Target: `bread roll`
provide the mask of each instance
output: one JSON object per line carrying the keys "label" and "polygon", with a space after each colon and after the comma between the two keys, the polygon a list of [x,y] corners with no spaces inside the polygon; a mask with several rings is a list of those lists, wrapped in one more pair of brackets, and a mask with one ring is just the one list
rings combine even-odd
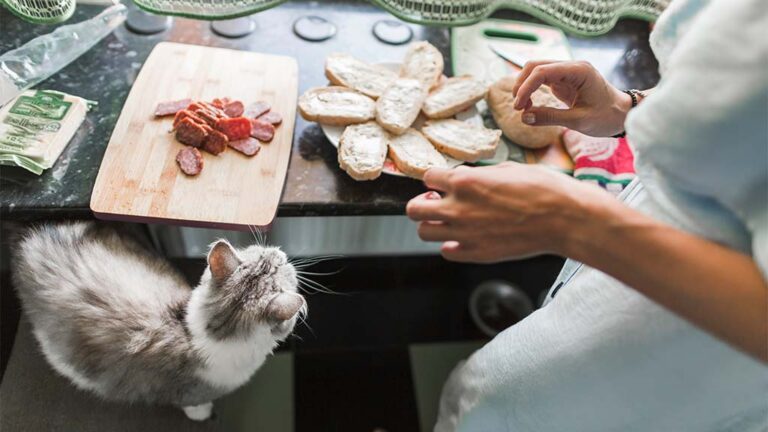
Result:
{"label": "bread roll", "polygon": [[394,81],[384,92],[380,98],[376,101],[376,120],[381,126],[391,133],[398,135],[406,131],[413,123],[418,116],[424,102],[427,96],[427,90],[418,80],[401,78]]}
{"label": "bread roll", "polygon": [[[488,91],[487,101],[494,119],[503,132],[505,136],[520,146],[533,149],[545,147],[559,140],[564,128],[559,126],[531,126],[523,123],[521,119],[522,111],[513,109],[515,96],[511,93],[517,77],[507,76],[493,84]],[[534,106],[543,106],[557,108],[567,108],[564,104],[552,94],[548,87],[542,86],[532,94],[531,99]]]}
{"label": "bread roll", "polygon": [[401,135],[397,136],[392,136],[389,141],[389,156],[400,171],[406,175],[416,178],[421,179],[427,170],[434,167],[447,167],[447,162],[443,155],[439,153],[431,143],[417,130],[410,128]]}
{"label": "bread roll", "polygon": [[431,89],[438,84],[444,68],[444,61],[442,55],[438,49],[426,41],[411,43],[400,70],[400,76],[404,78],[410,78],[419,80],[425,86],[427,90]]}
{"label": "bread roll", "polygon": [[299,112],[304,119],[317,122],[323,124],[341,126],[366,122],[375,117],[375,101],[367,96],[352,89],[336,86],[318,87],[310,89],[299,98],[298,105]]}
{"label": "bread roll", "polygon": [[340,139],[338,151],[338,160],[341,168],[345,170],[351,177],[357,180],[372,180],[378,178],[382,171],[387,152],[389,136],[376,122],[368,122],[363,124],[351,125],[346,127]]}
{"label": "bread roll", "polygon": [[456,77],[441,80],[440,84],[429,94],[422,109],[425,115],[430,118],[436,119],[449,118],[473,106],[486,95],[487,88],[483,83],[468,75]]}
{"label": "bread roll", "polygon": [[374,99],[380,97],[383,92],[398,76],[396,73],[382,66],[372,65],[362,61],[348,54],[334,53],[327,57],[325,65],[325,73],[330,82],[336,85],[343,86],[356,90]]}
{"label": "bread roll", "polygon": [[501,136],[501,131],[488,129],[483,126],[452,119],[444,120],[431,120],[425,123],[421,130],[425,137],[442,153],[459,160],[470,162],[475,162],[482,159],[487,159],[494,156]]}

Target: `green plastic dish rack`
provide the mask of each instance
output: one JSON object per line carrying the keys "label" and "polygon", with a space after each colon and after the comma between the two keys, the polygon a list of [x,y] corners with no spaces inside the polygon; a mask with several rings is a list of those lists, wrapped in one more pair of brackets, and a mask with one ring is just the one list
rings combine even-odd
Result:
{"label": "green plastic dish rack", "polygon": [[[474,24],[486,18],[496,10],[506,8],[526,12],[552,25],[573,33],[583,35],[597,35],[609,31],[620,17],[630,17],[653,21],[665,9],[671,0],[368,0],[406,21],[427,25],[462,26]],[[152,13],[210,20],[226,19],[249,15],[278,5],[288,0],[133,0],[138,7]],[[71,16],[75,8],[75,0],[0,0],[3,5],[20,17],[31,22],[48,24],[62,22]]]}
{"label": "green plastic dish rack", "polygon": [[71,17],[75,9],[75,0],[0,0],[0,4],[10,10],[13,14],[26,21],[39,24],[55,24],[65,21]]}
{"label": "green plastic dish rack", "polygon": [[133,0],[138,7],[149,12],[164,15],[171,15],[206,20],[217,20],[230,19],[250,15],[276,6],[288,0]]}
{"label": "green plastic dish rack", "polygon": [[552,25],[575,34],[589,36],[602,34],[610,30],[619,18],[626,17],[654,21],[672,0],[369,0],[403,20],[419,24],[453,26],[462,26],[474,24],[486,18],[498,9],[513,9],[528,13]]}

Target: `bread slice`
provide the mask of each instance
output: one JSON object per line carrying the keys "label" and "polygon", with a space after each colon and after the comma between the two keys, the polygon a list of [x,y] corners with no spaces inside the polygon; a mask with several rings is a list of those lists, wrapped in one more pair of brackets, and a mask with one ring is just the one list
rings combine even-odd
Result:
{"label": "bread slice", "polygon": [[473,106],[480,100],[484,98],[487,92],[487,87],[480,81],[468,75],[451,78],[442,81],[428,96],[422,109],[427,117],[435,119],[449,118]]}
{"label": "bread slice", "polygon": [[389,156],[400,171],[408,176],[421,179],[427,170],[434,167],[447,167],[447,162],[443,155],[417,130],[410,128],[401,135],[391,137],[389,141]]}
{"label": "bread slice", "polygon": [[372,65],[347,54],[335,53],[330,55],[326,58],[325,69],[326,76],[333,85],[344,86],[356,90],[374,99],[380,97],[383,92],[397,77],[397,73],[382,66]]}
{"label": "bread slice", "polygon": [[421,130],[425,137],[441,152],[456,159],[469,162],[475,162],[482,159],[487,159],[494,156],[501,136],[501,131],[489,129],[482,126],[452,119],[436,120],[427,121]]}
{"label": "bread slice", "polygon": [[428,90],[438,85],[441,76],[443,72],[444,66],[443,56],[437,48],[427,42],[423,41],[413,43],[410,45],[400,70],[400,76],[404,78],[409,78],[418,79]]}
{"label": "bread slice", "polygon": [[379,124],[388,131],[398,135],[406,131],[413,123],[418,116],[424,102],[427,96],[427,90],[418,80],[412,79],[397,79],[386,89],[380,98],[376,101],[376,119]]}
{"label": "bread slice", "polygon": [[376,122],[368,122],[363,124],[351,125],[346,127],[340,139],[338,151],[338,159],[340,167],[356,180],[372,180],[378,178],[383,168],[386,157],[389,135]]}
{"label": "bread slice", "polygon": [[323,124],[339,126],[361,123],[371,120],[375,117],[375,101],[367,96],[352,89],[336,86],[311,88],[299,98],[298,105],[299,112],[304,119],[317,122]]}

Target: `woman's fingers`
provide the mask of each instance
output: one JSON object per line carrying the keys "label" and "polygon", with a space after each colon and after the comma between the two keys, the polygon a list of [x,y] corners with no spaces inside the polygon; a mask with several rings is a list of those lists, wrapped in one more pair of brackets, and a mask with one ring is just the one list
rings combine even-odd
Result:
{"label": "woman's fingers", "polygon": [[451,261],[462,262],[479,262],[479,252],[478,248],[469,244],[451,240],[451,241],[445,241],[441,247],[441,253],[444,258]]}
{"label": "woman's fingers", "polygon": [[441,199],[428,198],[424,195],[430,194],[423,194],[412,199],[406,206],[406,213],[409,218],[415,221],[444,221],[449,219],[449,215],[447,214],[445,200]]}
{"label": "woman's fingers", "polygon": [[542,85],[547,84],[550,80],[551,65],[543,65],[535,68],[527,78],[522,82],[518,88],[514,102],[513,107],[516,110],[520,110],[527,106],[530,100],[531,95]]}
{"label": "woman's fingers", "polygon": [[[532,94],[542,85],[558,84],[559,85],[571,85],[575,82],[581,81],[579,74],[583,75],[582,64],[575,62],[558,62],[535,66],[531,72],[520,84],[516,93],[514,105],[514,109],[520,110],[526,107]],[[563,101],[567,103],[571,103],[574,101]]]}
{"label": "woman's fingers", "polygon": [[435,242],[437,241],[456,240],[456,235],[455,228],[443,222],[423,221],[418,226],[417,232],[420,238],[425,241]]}
{"label": "woman's fingers", "polygon": [[443,168],[430,168],[425,174],[423,178],[425,185],[429,188],[444,192],[449,191],[450,187],[449,181],[452,174],[452,170]]}
{"label": "woman's fingers", "polygon": [[533,71],[536,67],[547,64],[555,63],[558,61],[550,60],[535,60],[526,62],[526,63],[521,71],[518,75],[514,86],[512,90],[513,95],[517,95],[520,86],[528,77]]}
{"label": "woman's fingers", "polygon": [[573,129],[579,129],[579,123],[584,115],[577,109],[561,109],[546,107],[533,107],[524,110],[521,117],[523,123],[534,126],[556,125],[563,126]]}

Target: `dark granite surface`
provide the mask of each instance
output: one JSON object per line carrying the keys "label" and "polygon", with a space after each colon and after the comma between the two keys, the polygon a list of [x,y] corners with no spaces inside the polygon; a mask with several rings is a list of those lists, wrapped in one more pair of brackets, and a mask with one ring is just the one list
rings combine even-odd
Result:
{"label": "dark granite surface", "polygon": [[[194,44],[291,55],[298,59],[300,67],[300,93],[310,87],[327,83],[322,72],[325,57],[329,52],[342,51],[373,61],[395,61],[402,57],[406,47],[385,45],[372,35],[371,30],[376,21],[390,17],[387,13],[366,3],[350,1],[294,1],[255,15],[257,28],[254,33],[239,39],[228,39],[212,33],[208,22],[175,18],[170,29],[159,34],[148,36],[134,34],[122,26],[77,60],[41,84],[39,88],[55,89],[97,101],[99,108],[91,112],[55,166],[39,177],[15,168],[0,167],[0,216],[7,219],[62,217],[90,217],[90,194],[108,141],[125,99],[144,61],[155,44],[165,40]],[[401,214],[408,199],[421,192],[424,187],[415,180],[385,176],[373,182],[355,182],[338,168],[335,149],[327,142],[318,126],[298,118],[294,135],[294,145],[282,201],[278,211],[279,216],[374,214]],[[570,38],[574,58],[589,60],[616,85],[625,88],[645,88],[653,86],[658,79],[657,65],[647,45],[648,24],[636,21],[623,21],[609,34],[596,38]],[[52,31],[52,26],[34,25],[20,21],[0,7],[0,53],[15,48],[35,36]],[[294,20],[308,14],[323,16],[338,26],[337,35],[327,41],[316,43],[304,41],[293,34],[291,27]],[[449,29],[414,26],[414,39],[427,39],[443,51],[449,66]],[[97,14],[102,8],[79,5],[71,23]],[[501,12],[503,17],[525,20],[525,15],[513,12]]]}

